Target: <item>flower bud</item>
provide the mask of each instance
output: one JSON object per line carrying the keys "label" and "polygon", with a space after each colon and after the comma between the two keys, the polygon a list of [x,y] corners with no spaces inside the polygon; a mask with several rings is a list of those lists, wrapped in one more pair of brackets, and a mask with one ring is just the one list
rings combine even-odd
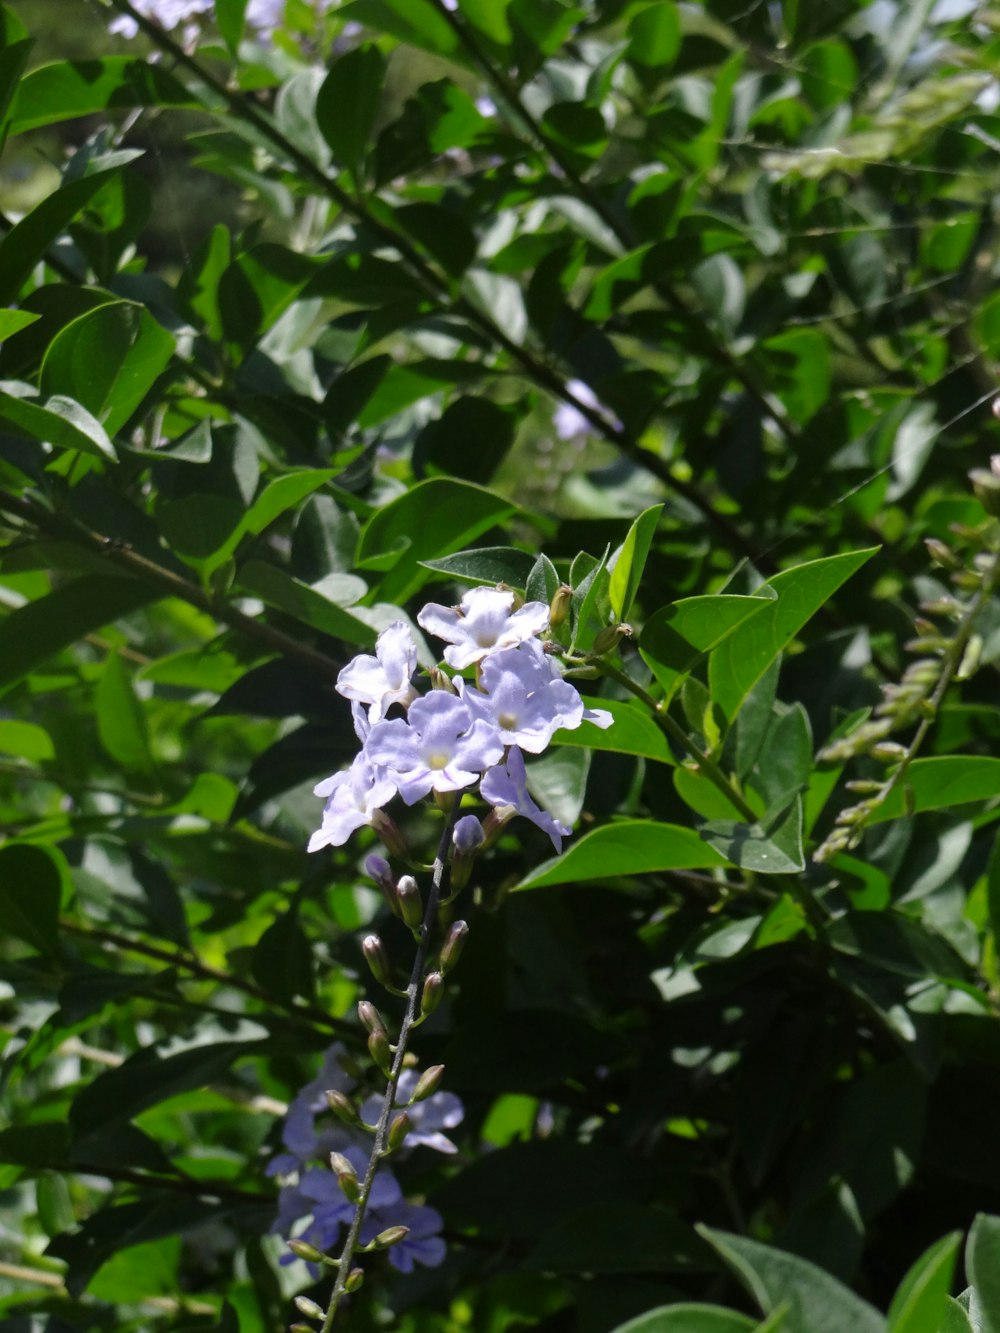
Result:
{"label": "flower bud", "polygon": [[351,1127],[357,1127],[363,1123],[354,1105],[344,1093],[338,1090],[327,1090],[324,1094],[328,1107],[345,1124]]}
{"label": "flower bud", "polygon": [[389,862],[379,854],[373,853],[366,858],[365,865],[366,872],[379,888],[392,911],[398,915],[398,905],[396,901],[395,879]]}
{"label": "flower bud", "polygon": [[453,831],[453,854],[450,873],[450,885],[453,890],[457,891],[465,887],[469,880],[477,852],[481,849],[485,841],[485,836],[482,825],[476,815],[468,815],[458,820]]}
{"label": "flower bud", "polygon": [[350,1203],[355,1204],[359,1201],[361,1191],[356,1172],[351,1162],[342,1154],[338,1152],[330,1152],[330,1165],[336,1176],[338,1185],[344,1195]]}
{"label": "flower bud", "polygon": [[314,1301],[302,1295],[295,1297],[294,1304],[301,1314],[316,1319],[320,1319],[324,1318],[325,1314],[324,1310]]}
{"label": "flower bud", "polygon": [[973,491],[985,510],[993,517],[1000,516],[1000,477],[991,470],[979,469],[974,469],[968,474],[973,487]]}
{"label": "flower bud", "polygon": [[400,1225],[387,1228],[375,1237],[373,1243],[376,1249],[386,1249],[400,1242],[409,1234],[410,1228]]}
{"label": "flower bud", "polygon": [[421,993],[421,1015],[424,1017],[428,1016],[436,1010],[444,996],[444,979],[441,971],[432,971],[426,976]]}
{"label": "flower bud", "polygon": [[470,929],[464,920],[458,920],[451,925],[440,950],[439,966],[442,973],[447,973],[458,963]]}
{"label": "flower bud", "polygon": [[385,1024],[375,1006],[367,1000],[361,1000],[358,1005],[358,1018],[370,1034],[379,1033],[385,1036],[386,1032]]}
{"label": "flower bud", "polygon": [[926,538],[924,544],[934,564],[942,568],[952,570],[959,569],[961,565],[959,558],[953,550],[945,543],[935,538]]}
{"label": "flower bud", "polygon": [[955,676],[956,681],[963,681],[974,675],[979,666],[984,645],[982,637],[978,634],[972,634],[966,646],[959,666]]}
{"label": "flower bud", "polygon": [[302,1323],[296,1323],[289,1326],[288,1333],[315,1333],[312,1326]]}
{"label": "flower bud", "polygon": [[409,860],[409,848],[405,837],[393,820],[381,810],[377,810],[373,814],[371,822],[376,835],[394,857],[404,860]]}
{"label": "flower bud", "polygon": [[302,1240],[292,1239],[287,1242],[288,1248],[293,1254],[307,1262],[318,1264],[327,1262],[327,1257],[314,1246]]}
{"label": "flower bud", "polygon": [[390,1152],[398,1149],[403,1143],[409,1131],[412,1127],[412,1122],[404,1110],[392,1118],[388,1131],[387,1145]]}
{"label": "flower bud", "polygon": [[372,1032],[367,1043],[369,1052],[373,1061],[382,1073],[388,1075],[391,1065],[392,1054],[386,1031]]}
{"label": "flower bud", "polygon": [[483,822],[484,838],[484,846],[489,847],[497,840],[506,824],[518,813],[513,805],[496,806],[490,811]]}
{"label": "flower bud", "polygon": [[559,628],[567,619],[571,606],[573,590],[569,584],[562,583],[557,589],[550,602],[549,623],[553,629]]}
{"label": "flower bud", "polygon": [[355,1267],[349,1273],[345,1281],[345,1289],[348,1293],[352,1293],[358,1290],[363,1284],[365,1275],[363,1270],[359,1267]]}
{"label": "flower bud", "polygon": [[457,694],[457,690],[452,680],[440,667],[434,666],[428,672],[432,690],[441,690],[453,694]]}
{"label": "flower bud", "polygon": [[363,953],[375,980],[384,986],[392,986],[391,966],[384,946],[379,936],[371,933],[363,939],[362,947]]}
{"label": "flower bud", "polygon": [[905,758],[907,752],[904,746],[895,742],[883,741],[873,746],[871,750],[872,757],[883,762],[890,763],[898,762]]}
{"label": "flower bud", "polygon": [[594,640],[590,651],[592,656],[603,656],[614,650],[622,637],[631,637],[633,632],[631,626],[624,623],[605,626],[597,635]]}
{"label": "flower bud", "polygon": [[411,875],[402,876],[397,884],[396,893],[401,915],[406,925],[413,930],[419,929],[423,918],[423,906],[422,897],[416,881]]}
{"label": "flower bud", "polygon": [[442,1080],[445,1069],[444,1065],[439,1064],[430,1067],[421,1074],[408,1104],[413,1105],[433,1095],[438,1089]]}

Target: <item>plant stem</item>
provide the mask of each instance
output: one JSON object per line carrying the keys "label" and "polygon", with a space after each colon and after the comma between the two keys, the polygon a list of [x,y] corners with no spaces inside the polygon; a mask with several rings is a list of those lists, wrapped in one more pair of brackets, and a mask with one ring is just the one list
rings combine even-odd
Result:
{"label": "plant stem", "polygon": [[192,953],[166,949],[121,935],[106,929],[82,925],[61,916],[59,923],[61,929],[85,938],[110,945],[122,952],[132,953],[166,963],[201,979],[214,982],[242,992],[270,1008],[277,1008],[300,1020],[308,1020],[311,1025],[322,1026],[350,1039],[357,1039],[357,1029],[345,1020],[334,1018],[318,1007],[310,1005],[297,1005],[279,1000],[252,982],[208,965]]}
{"label": "plant stem", "polygon": [[455,797],[445,821],[433,866],[431,886],[419,932],[417,947],[406,993],[407,999],[388,1079],[381,1113],[375,1130],[371,1154],[361,1186],[354,1216],[338,1262],[336,1279],[320,1333],[328,1333],[332,1328],[338,1306],[346,1292],[346,1284],[376,1174],[383,1158],[399,1080],[402,1072],[410,1035],[417,1017],[424,976],[424,971],[442,892],[451,835],[462,797],[460,791]]}
{"label": "plant stem", "polygon": [[604,675],[616,681],[647,706],[659,726],[692,756],[700,773],[712,782],[748,823],[755,824],[758,820],[757,814],[709,755],[705,754],[659,702],[623,670],[604,658],[590,659]]}

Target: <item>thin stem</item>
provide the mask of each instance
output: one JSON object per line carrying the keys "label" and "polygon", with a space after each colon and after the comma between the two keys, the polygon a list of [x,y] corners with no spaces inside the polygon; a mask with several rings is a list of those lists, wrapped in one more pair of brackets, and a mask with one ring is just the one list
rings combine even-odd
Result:
{"label": "thin stem", "polygon": [[271,651],[301,662],[331,679],[335,679],[343,664],[263,621],[252,618],[208,593],[197,584],[124,545],[73,520],[54,513],[30,498],[18,497],[0,489],[0,510],[18,516],[42,531],[72,542],[100,556],[136,577],[161,589],[164,596],[178,597],[256,641]]}
{"label": "thin stem", "polygon": [[381,1113],[375,1130],[371,1154],[360,1188],[360,1194],[350,1228],[338,1263],[335,1283],[320,1333],[330,1333],[338,1307],[346,1292],[346,1284],[376,1174],[383,1158],[400,1075],[403,1069],[410,1035],[416,1021],[424,977],[424,972],[442,891],[452,830],[460,807],[461,793],[456,793],[442,831],[433,867],[431,888],[427,899],[407,991],[407,1000],[390,1070]]}
{"label": "thin stem", "polygon": [[604,675],[616,681],[647,706],[659,726],[692,756],[700,773],[712,782],[748,823],[756,823],[759,817],[711,757],[702,751],[683,728],[673,719],[663,706],[626,672],[605,659],[599,658],[592,661]]}
{"label": "thin stem", "polygon": [[310,1005],[298,1005],[278,999],[252,982],[210,966],[193,953],[166,949],[127,937],[103,928],[82,925],[62,916],[59,924],[62,929],[79,936],[112,946],[122,952],[131,953],[166,963],[201,979],[214,982],[242,992],[270,1008],[277,1008],[300,1020],[308,1020],[311,1025],[324,1027],[352,1039],[358,1038],[356,1028],[344,1020],[331,1017],[318,1007]]}

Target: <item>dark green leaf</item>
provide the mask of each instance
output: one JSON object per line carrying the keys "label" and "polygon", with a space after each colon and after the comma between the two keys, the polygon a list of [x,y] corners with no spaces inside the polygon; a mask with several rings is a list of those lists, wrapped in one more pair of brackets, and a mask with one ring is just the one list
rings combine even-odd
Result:
{"label": "dark green leaf", "polygon": [[673,692],[686,673],[692,669],[702,655],[718,645],[744,621],[760,613],[772,598],[760,595],[749,597],[722,594],[714,596],[702,596],[683,599],[654,613],[645,622],[639,641],[641,655],[666,690]]}
{"label": "dark green leaf", "polygon": [[429,423],[420,433],[414,445],[413,463],[417,476],[443,474],[482,484],[488,482],[503,460],[513,441],[515,420],[511,412],[485,398],[464,396],[452,402],[438,420]]}
{"label": "dark green leaf", "polygon": [[962,1237],[961,1232],[953,1232],[931,1245],[909,1270],[893,1297],[888,1313],[888,1333],[937,1333],[945,1316],[945,1306],[950,1288],[958,1250]]}
{"label": "dark green leaf", "polygon": [[979,1333],[1000,1333],[1000,1267],[997,1263],[997,1256],[1000,1251],[1000,1217],[979,1213],[976,1217],[970,1230],[965,1249],[965,1263],[966,1273],[975,1293],[982,1326]]}
{"label": "dark green leaf", "polygon": [[805,862],[802,841],[802,814],[801,799],[796,799],[776,827],[742,823],[730,820],[718,820],[703,825],[700,831],[702,837],[731,863],[758,873],[781,874],[797,873],[804,869]]}
{"label": "dark green leaf", "polygon": [[12,111],[11,130],[15,134],[47,125],[116,108],[129,109],[139,106],[169,106],[195,108],[198,102],[164,66],[127,56],[114,56],[99,60],[49,64],[33,71],[22,80]]}
{"label": "dark green leaf", "polygon": [[611,879],[675,869],[692,869],[727,865],[726,858],[707,843],[692,829],[644,820],[623,820],[589,832],[567,851],[534,870],[516,888],[527,889],[597,879]]}
{"label": "dark green leaf", "polygon": [[493,585],[504,583],[519,591],[523,591],[536,561],[530,554],[510,547],[484,547],[459,553],[436,560],[428,560],[420,562],[424,567],[448,575],[458,581],[475,585]]}
{"label": "dark green leaf", "polygon": [[915,760],[908,768],[905,778],[876,809],[871,822],[881,822],[906,814],[993,799],[1000,794],[1000,759],[984,756],[960,756],[954,755]]}
{"label": "dark green leaf", "polygon": [[618,1326],[612,1333],[751,1333],[759,1327],[751,1318],[720,1307],[682,1302],[674,1305],[660,1307]]}
{"label": "dark green leaf", "polygon": [[45,954],[56,953],[60,904],[69,891],[69,876],[64,857],[57,849],[32,844],[11,842],[0,849],[0,914],[5,932]]}
{"label": "dark green leaf", "polygon": [[289,911],[276,919],[261,936],[253,952],[252,967],[254,977],[263,988],[280,1001],[290,1002],[297,996],[310,997],[313,990],[313,961],[309,942],[298,921],[296,913]]}
{"label": "dark green leaf", "polygon": [[97,727],[101,741],[108,754],[127,771],[150,777],[155,769],[150,749],[145,714],[120,654],[114,652],[109,655],[97,689]]}
{"label": "dark green leaf", "polygon": [[61,395],[55,395],[44,401],[17,396],[0,390],[0,425],[12,433],[69,450],[75,450],[95,457],[117,461],[114,447],[101,423],[76,401]]}
{"label": "dark green leaf", "polygon": [[636,518],[629,531],[612,567],[609,595],[612,610],[618,621],[626,620],[638,590],[649,551],[663,507],[657,504],[647,509]]}

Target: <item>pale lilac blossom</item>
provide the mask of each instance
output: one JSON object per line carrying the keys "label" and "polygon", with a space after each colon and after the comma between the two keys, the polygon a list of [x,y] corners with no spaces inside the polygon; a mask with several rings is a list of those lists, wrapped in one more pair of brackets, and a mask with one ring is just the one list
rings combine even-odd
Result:
{"label": "pale lilac blossom", "polygon": [[[595,425],[576,407],[569,403],[563,402],[557,407],[552,419],[555,432],[558,438],[565,441],[579,439],[584,436],[595,433]],[[619,429],[622,425],[601,403],[591,388],[585,382],[572,378],[566,385],[566,389],[584,407],[603,413]]]}
{"label": "pale lilac blossom", "polygon": [[549,608],[543,603],[535,601],[526,603],[517,610],[513,610],[515,596],[512,591],[485,587],[469,589],[456,608],[431,603],[425,606],[416,619],[423,628],[449,645],[444,652],[444,659],[454,668],[460,670],[482,660],[490,653],[530,639],[548,628]]}
{"label": "pale lilac blossom", "polygon": [[474,785],[483,771],[499,761],[504,748],[494,728],[481,719],[474,719],[460,699],[443,691],[433,691],[412,703],[407,718],[384,721],[373,726],[365,748],[369,760],[385,770],[406,803],[411,805],[432,791],[453,792]]}
{"label": "pale lilac blossom", "polygon": [[267,1175],[285,1175],[298,1170],[314,1159],[340,1147],[345,1141],[345,1132],[336,1127],[322,1132],[316,1129],[315,1118],[327,1110],[326,1090],[351,1091],[355,1081],[343,1071],[341,1061],[347,1050],[342,1043],[336,1042],[327,1051],[317,1075],[299,1091],[289,1105],[282,1127],[281,1139],[286,1151],[273,1157],[266,1170]]}
{"label": "pale lilac blossom", "polygon": [[418,696],[411,679],[417,665],[417,650],[408,625],[403,621],[393,621],[378,637],[375,648],[375,656],[361,654],[352,659],[339,673],[336,688],[345,698],[369,706],[368,721],[374,725],[382,720],[391,706],[397,703],[405,708]]}
{"label": "pale lilac blossom", "polygon": [[[442,1131],[459,1125],[464,1117],[464,1105],[454,1093],[439,1091],[412,1106],[406,1106],[415,1091],[419,1078],[418,1071],[404,1069],[399,1078],[395,1103],[399,1107],[404,1107],[411,1126],[405,1138],[405,1147],[425,1146],[441,1153],[453,1154],[458,1151],[457,1146]],[[367,1124],[375,1126],[384,1107],[384,1095],[374,1094],[365,1100],[360,1109],[361,1119]]]}
{"label": "pale lilac blossom", "polygon": [[327,846],[341,846],[359,827],[372,824],[375,816],[396,793],[396,784],[362,752],[356,758],[350,768],[325,779],[314,788],[314,794],[325,799],[321,828],[312,834],[308,844],[308,851],[312,852]]}
{"label": "pale lilac blossom", "polygon": [[452,834],[452,840],[454,848],[459,854],[468,856],[476,852],[483,844],[485,836],[480,820],[474,815],[470,814],[462,817],[456,821]]}
{"label": "pale lilac blossom", "polygon": [[403,1202],[388,1209],[374,1208],[367,1218],[359,1237],[363,1244],[368,1243],[381,1231],[391,1226],[401,1225],[408,1227],[408,1234],[388,1250],[390,1263],[402,1274],[412,1273],[415,1263],[428,1267],[439,1267],[446,1255],[446,1244],[440,1234],[443,1224],[441,1215],[429,1206]]}
{"label": "pale lilac blossom", "polygon": [[534,802],[527,790],[525,765],[522,753],[517,747],[511,746],[505,761],[488,771],[483,777],[480,788],[483,799],[503,813],[506,808],[527,818],[549,836],[557,853],[561,852],[562,838],[568,836],[571,830]]}
{"label": "pale lilac blossom", "polygon": [[[133,7],[143,17],[156,23],[166,31],[170,31],[182,24],[189,22],[199,15],[210,12],[214,7],[214,0],[134,0]],[[109,32],[131,39],[138,34],[139,26],[130,15],[118,15],[109,24]]]}

